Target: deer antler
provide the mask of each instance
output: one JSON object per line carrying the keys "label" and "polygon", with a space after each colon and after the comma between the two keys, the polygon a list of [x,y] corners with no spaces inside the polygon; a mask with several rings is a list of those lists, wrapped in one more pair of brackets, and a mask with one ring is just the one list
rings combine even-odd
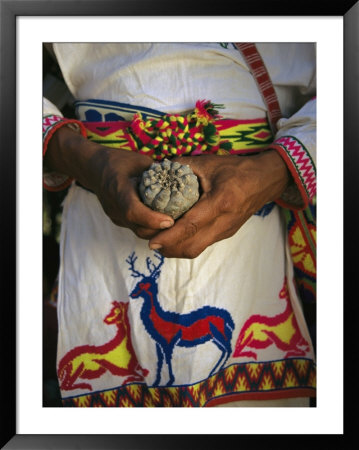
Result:
{"label": "deer antler", "polygon": [[160,252],[155,251],[154,255],[159,261],[158,265],[156,266],[152,263],[154,268],[152,272],[151,271],[151,276],[157,279],[160,273],[160,269],[164,262],[164,256],[159,253]]}
{"label": "deer antler", "polygon": [[146,260],[147,268],[150,274],[156,269],[155,265],[153,263],[150,258],[151,257],[147,257]]}
{"label": "deer antler", "polygon": [[135,252],[133,252],[126,260],[126,261],[129,265],[130,266],[131,276],[135,278],[142,277],[142,278],[146,276],[140,272],[136,270],[135,270],[134,266],[137,259],[138,259],[136,255],[135,257]]}
{"label": "deer antler", "polygon": [[[150,257],[146,257],[146,262],[147,268],[149,272],[149,276],[154,278],[158,277],[160,272],[159,271],[160,267],[162,266],[164,262],[164,258],[159,252],[155,252],[154,256],[158,259],[159,259],[159,261],[158,266],[154,264]],[[131,272],[131,276],[135,278],[139,278],[140,277],[145,278],[146,276],[142,273],[135,269],[135,263],[138,258],[135,256],[135,252],[133,252],[126,260],[126,262],[130,265],[129,269]]]}

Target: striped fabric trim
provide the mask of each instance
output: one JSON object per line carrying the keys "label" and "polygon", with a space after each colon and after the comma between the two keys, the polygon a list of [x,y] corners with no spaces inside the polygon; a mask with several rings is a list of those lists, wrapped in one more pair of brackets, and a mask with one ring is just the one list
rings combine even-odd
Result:
{"label": "striped fabric trim", "polygon": [[[270,148],[278,151],[286,163],[294,179],[297,191],[293,185],[288,188],[281,198],[276,201],[280,206],[294,210],[298,210],[305,209],[308,205],[309,201],[313,198],[316,192],[316,178],[315,167],[309,153],[301,142],[297,139],[291,136],[284,136],[273,143]],[[272,130],[274,135],[277,130],[276,124],[282,116],[276,93],[264,63],[254,43],[235,43],[235,45],[242,54],[248,65],[261,93],[268,110],[268,117]]]}
{"label": "striped fabric trim", "polygon": [[[301,195],[304,204],[293,209],[305,209],[308,205],[309,201],[313,199],[316,193],[316,170],[315,165],[308,151],[302,143],[296,138],[292,136],[282,136],[271,145],[271,148],[277,150],[285,161],[293,177],[295,183]],[[278,204],[286,208],[293,208],[293,205],[288,205],[283,199],[277,201]]]}
{"label": "striped fabric trim", "polygon": [[258,51],[254,43],[236,43],[234,44],[244,57],[258,86],[268,110],[268,116],[272,129],[273,135],[276,131],[276,123],[282,116],[276,93],[271,80],[261,56]]}
{"label": "striped fabric trim", "polygon": [[[50,140],[55,132],[62,126],[72,124],[74,128],[76,127],[82,136],[86,137],[86,131],[83,125],[80,121],[73,119],[67,119],[57,115],[47,115],[43,117],[42,125],[43,145],[43,157],[45,156]],[[49,172],[44,169],[43,178],[43,187],[49,191],[60,191],[71,185],[72,179],[66,175],[53,172]]]}

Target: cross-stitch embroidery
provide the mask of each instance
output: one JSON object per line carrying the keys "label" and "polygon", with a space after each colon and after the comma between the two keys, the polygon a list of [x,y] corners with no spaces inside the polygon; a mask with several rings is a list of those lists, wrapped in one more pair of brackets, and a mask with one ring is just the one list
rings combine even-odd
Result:
{"label": "cross-stitch embroidery", "polygon": [[117,332],[115,337],[104,345],[97,346],[93,345],[85,345],[76,347],[68,352],[61,360],[58,367],[58,375],[60,382],[60,387],[63,390],[84,389],[92,390],[91,384],[79,380],[89,380],[98,378],[108,371],[115,376],[126,377],[122,384],[134,381],[143,381],[145,376],[148,374],[148,370],[141,367],[138,362],[132,344],[130,334],[130,326],[127,314],[129,303],[113,301],[113,306],[109,314],[105,317],[104,322],[109,325],[114,324],[117,328]]}
{"label": "cross-stitch embroidery", "polygon": [[185,347],[194,347],[209,341],[213,342],[222,353],[219,359],[210,372],[209,376],[213,375],[216,371],[222,369],[231,353],[231,341],[234,323],[229,312],[224,309],[208,306],[183,314],[175,312],[165,311],[161,306],[158,299],[158,291],[157,280],[160,274],[160,270],[165,258],[158,253],[154,253],[159,261],[157,266],[147,257],[147,267],[150,275],[144,275],[135,269],[136,256],[133,252],[127,260],[132,276],[140,279],[130,294],[131,298],[135,299],[140,297],[144,299],[140,315],[147,332],[156,341],[157,361],[157,372],[154,387],[161,383],[161,372],[164,360],[167,365],[169,373],[169,379],[167,386],[173,385],[175,378],[171,365],[173,351],[176,346]]}

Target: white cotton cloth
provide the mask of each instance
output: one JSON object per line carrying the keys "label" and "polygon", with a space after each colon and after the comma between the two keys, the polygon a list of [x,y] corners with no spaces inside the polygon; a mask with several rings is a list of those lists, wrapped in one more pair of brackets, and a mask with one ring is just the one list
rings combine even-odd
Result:
{"label": "white cotton cloth", "polygon": [[[172,113],[183,113],[193,108],[198,99],[207,99],[225,106],[220,112],[224,118],[251,119],[266,117],[265,106],[254,80],[241,54],[232,45],[212,43],[202,44],[181,43],[175,44],[127,43],[109,44],[59,44],[53,46],[65,80],[76,100],[100,99],[133,104]],[[139,365],[148,371],[144,381],[151,387],[158,376],[158,357],[156,343],[141,315],[145,299],[130,297],[141,277],[134,278],[135,271],[147,276],[159,261],[145,240],[137,238],[130,230],[114,225],[104,212],[96,196],[73,184],[65,200],[62,219],[58,305],[59,336],[58,343],[58,363],[76,347],[97,353],[96,347],[103,346],[115,337],[116,327],[103,322],[111,309],[112,301],[129,302],[128,313],[132,343]],[[303,358],[314,360],[314,351],[293,280],[293,270],[284,223],[279,206],[275,206],[267,216],[252,216],[233,237],[213,244],[194,260],[165,258],[158,279],[158,300],[167,319],[171,311],[185,316],[205,306],[226,310],[234,321],[231,336],[231,353],[224,367],[241,363],[283,360],[288,352],[274,343],[262,348],[248,349],[257,355],[234,356],[240,332],[251,317],[274,317],[286,311],[286,300],[279,296],[286,278],[288,285],[290,304],[301,336],[308,345],[301,348]],[[273,81],[285,119],[279,125],[286,128],[285,134],[294,134],[298,123],[296,114],[315,93],[315,47],[310,44],[263,44],[257,45]],[[191,347],[175,345],[171,357],[174,386],[194,385],[207,378],[221,357],[221,350],[213,339]],[[119,388],[127,377],[106,372],[87,381],[91,388],[62,389],[63,399]],[[315,143],[310,133],[315,112],[305,112],[299,139],[305,144],[307,134],[311,154],[315,156]],[[163,387],[170,380],[169,367],[164,360],[158,384]],[[46,102],[44,112],[58,113],[52,104]],[[134,251],[137,258],[132,267],[126,261]],[[279,393],[275,404],[289,402]],[[94,370],[95,362],[84,361]]]}

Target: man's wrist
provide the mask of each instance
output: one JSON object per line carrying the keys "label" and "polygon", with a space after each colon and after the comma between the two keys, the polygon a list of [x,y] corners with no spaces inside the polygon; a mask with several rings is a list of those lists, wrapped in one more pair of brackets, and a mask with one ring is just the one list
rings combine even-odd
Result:
{"label": "man's wrist", "polygon": [[63,126],[56,131],[50,140],[47,151],[44,158],[44,165],[49,169],[78,180],[82,183],[88,184],[86,174],[90,159],[101,150],[107,149],[89,141],[75,130],[67,126]]}
{"label": "man's wrist", "polygon": [[274,150],[269,150],[258,154],[259,160],[266,176],[270,178],[270,185],[272,190],[271,195],[272,198],[269,200],[275,200],[280,197],[287,188],[292,182],[292,178],[285,162],[281,156]]}

